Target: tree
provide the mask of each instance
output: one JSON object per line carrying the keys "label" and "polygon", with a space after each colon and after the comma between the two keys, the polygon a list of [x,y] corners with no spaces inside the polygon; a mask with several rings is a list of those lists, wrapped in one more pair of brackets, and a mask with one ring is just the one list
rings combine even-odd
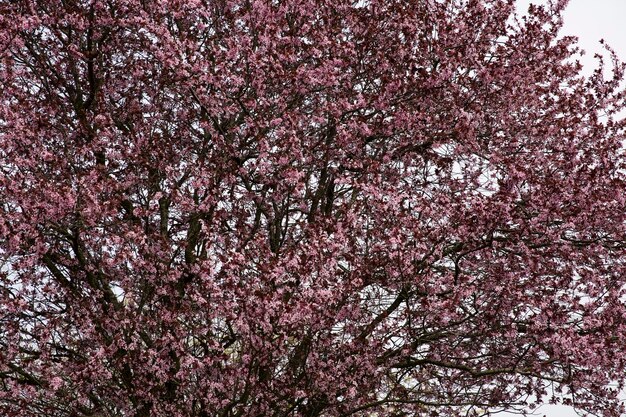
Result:
{"label": "tree", "polygon": [[562,401],[588,412],[618,417],[626,363],[624,128],[623,67],[614,56],[611,72],[601,64],[592,76],[582,76],[574,39],[557,37],[566,1],[529,9],[528,17],[515,16],[513,0],[406,1],[402,0],[169,0],[0,0],[0,414],[19,417],[276,416],[458,416],[519,409],[535,401]]}

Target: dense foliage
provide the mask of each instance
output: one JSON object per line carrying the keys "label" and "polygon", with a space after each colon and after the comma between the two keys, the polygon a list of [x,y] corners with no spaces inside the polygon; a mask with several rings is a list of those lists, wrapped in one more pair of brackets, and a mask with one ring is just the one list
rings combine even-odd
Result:
{"label": "dense foliage", "polygon": [[582,77],[573,39],[557,37],[565,1],[530,9],[526,18],[515,16],[513,0],[0,0],[0,415],[26,417],[436,416],[473,415],[505,409],[520,409],[533,401],[563,401],[587,411],[619,416],[618,394],[626,368],[625,224],[622,72],[619,62]]}

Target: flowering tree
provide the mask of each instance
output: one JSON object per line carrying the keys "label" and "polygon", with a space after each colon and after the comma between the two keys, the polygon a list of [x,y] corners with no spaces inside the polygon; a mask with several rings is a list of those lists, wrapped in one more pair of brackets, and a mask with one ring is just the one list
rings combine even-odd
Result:
{"label": "flowering tree", "polygon": [[276,416],[455,416],[514,410],[536,401],[562,401],[588,412],[617,416],[626,360],[624,157],[622,151],[623,67],[614,59],[611,72],[601,66],[590,78],[581,76],[574,40],[556,37],[565,1],[530,9],[527,18],[515,17],[513,1],[497,0],[310,0],[0,0],[0,414],[19,417]]}

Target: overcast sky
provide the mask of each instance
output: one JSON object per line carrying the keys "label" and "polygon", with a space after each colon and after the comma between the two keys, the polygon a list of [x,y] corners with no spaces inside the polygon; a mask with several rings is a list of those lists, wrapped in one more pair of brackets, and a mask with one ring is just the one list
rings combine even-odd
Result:
{"label": "overcast sky", "polygon": [[[593,58],[593,54],[604,51],[599,43],[600,39],[604,39],[608,45],[614,49],[622,61],[626,61],[626,0],[571,0],[564,16],[564,26],[562,30],[562,35],[575,35],[579,37],[579,45],[587,52],[581,61],[585,67],[585,72],[590,73],[598,63]],[[537,410],[537,416],[556,417],[577,417],[576,413],[570,408],[562,406],[550,406],[546,405]],[[517,0],[518,13],[526,13],[529,3],[547,3],[547,0]],[[499,415],[505,417],[505,413]]]}
{"label": "overcast sky", "polygon": [[[587,53],[582,61],[589,72],[595,67],[594,54],[603,50],[599,42],[603,38],[617,53],[622,60],[626,61],[626,0],[571,0],[564,16],[564,26],[562,30],[562,35],[575,35],[579,37],[579,44]],[[529,3],[546,4],[547,0],[517,0],[517,8],[519,13],[526,13]]]}

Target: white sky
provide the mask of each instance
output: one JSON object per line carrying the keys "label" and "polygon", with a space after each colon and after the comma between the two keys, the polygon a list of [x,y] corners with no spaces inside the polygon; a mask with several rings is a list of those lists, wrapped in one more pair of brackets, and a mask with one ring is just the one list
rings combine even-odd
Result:
{"label": "white sky", "polygon": [[[587,52],[581,60],[584,66],[585,73],[589,73],[597,66],[597,61],[593,59],[594,54],[604,52],[599,42],[602,38],[614,49],[621,60],[626,61],[626,0],[571,0],[564,16],[564,26],[562,30],[562,35],[574,35],[579,37],[579,45]],[[537,416],[556,417],[577,417],[577,415],[571,408],[562,406],[552,406],[546,405],[535,411]],[[547,0],[516,0],[519,14],[526,13],[529,3],[546,4]],[[512,415],[501,413],[501,417],[508,417]]]}
{"label": "white sky", "polygon": [[[573,35],[578,36],[580,46],[587,52],[582,61],[585,66],[585,72],[590,72],[596,66],[596,62],[593,58],[593,54],[604,51],[599,42],[603,38],[617,53],[622,60],[626,60],[626,0],[570,0],[569,4],[564,15],[564,26],[562,30],[562,35]],[[548,0],[517,0],[517,9],[520,14],[526,13],[529,3],[546,4]]]}

